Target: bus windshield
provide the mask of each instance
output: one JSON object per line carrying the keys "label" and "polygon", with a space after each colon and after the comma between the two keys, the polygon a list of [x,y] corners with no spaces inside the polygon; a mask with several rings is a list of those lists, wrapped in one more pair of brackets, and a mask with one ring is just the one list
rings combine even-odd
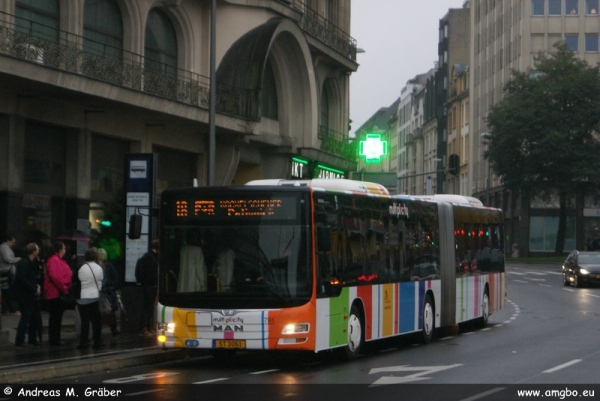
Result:
{"label": "bus windshield", "polygon": [[[160,251],[159,288],[159,300],[162,305],[189,308],[232,309],[259,308],[278,308],[305,304],[311,298],[312,272],[309,255],[310,236],[307,224],[302,224],[303,220],[294,203],[294,217],[287,219],[282,216],[276,219],[220,214],[218,209],[208,215],[201,213],[197,215],[163,222]],[[282,202],[296,202],[299,198],[289,197]],[[224,204],[217,199],[214,205]],[[231,196],[226,200],[231,203]]]}

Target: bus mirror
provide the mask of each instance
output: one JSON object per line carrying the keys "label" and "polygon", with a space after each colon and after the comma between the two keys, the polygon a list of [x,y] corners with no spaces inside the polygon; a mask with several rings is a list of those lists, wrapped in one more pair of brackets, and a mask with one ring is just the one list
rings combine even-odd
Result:
{"label": "bus mirror", "polygon": [[142,215],[138,214],[132,214],[130,217],[128,235],[129,239],[139,239],[141,236],[142,219]]}
{"label": "bus mirror", "polygon": [[327,226],[317,226],[317,248],[318,252],[331,252],[331,228]]}

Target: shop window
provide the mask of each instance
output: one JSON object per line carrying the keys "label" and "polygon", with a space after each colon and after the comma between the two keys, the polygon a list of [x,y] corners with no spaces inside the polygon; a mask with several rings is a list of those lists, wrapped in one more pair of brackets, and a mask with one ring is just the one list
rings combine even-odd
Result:
{"label": "shop window", "polygon": [[[535,252],[553,252],[555,248],[558,229],[559,218],[552,216],[534,216],[530,218],[530,234],[529,243],[530,251]],[[571,217],[568,217],[566,235],[564,246],[564,251],[570,251],[575,249],[575,218]]]}
{"label": "shop window", "polygon": [[118,189],[123,186],[124,162],[125,156],[130,150],[130,144],[126,141],[93,134],[92,141],[91,164],[91,193],[92,199],[102,201],[112,201]]}
{"label": "shop window", "polygon": [[65,130],[60,128],[46,125],[35,122],[27,121],[25,129],[25,150],[24,179],[27,189],[34,193],[41,193],[47,195],[54,195],[59,196],[64,195],[65,190],[66,172],[66,156],[67,136]]}
{"label": "shop window", "polygon": [[198,158],[197,154],[161,147],[155,147],[154,152],[158,154],[158,179],[157,196],[163,189],[178,187],[191,187],[193,183],[193,179],[197,177],[197,162]]}

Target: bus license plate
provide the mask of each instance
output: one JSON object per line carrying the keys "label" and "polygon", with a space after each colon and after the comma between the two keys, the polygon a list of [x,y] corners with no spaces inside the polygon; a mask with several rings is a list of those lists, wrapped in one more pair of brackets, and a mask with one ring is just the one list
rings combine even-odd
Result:
{"label": "bus license plate", "polygon": [[236,349],[245,349],[246,347],[246,341],[244,340],[214,340],[213,347],[214,348]]}

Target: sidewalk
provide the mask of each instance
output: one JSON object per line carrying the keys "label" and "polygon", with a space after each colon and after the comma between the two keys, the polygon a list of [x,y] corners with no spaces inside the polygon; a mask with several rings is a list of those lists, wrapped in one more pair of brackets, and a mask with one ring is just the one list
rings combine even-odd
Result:
{"label": "sidewalk", "polygon": [[66,344],[60,347],[50,346],[48,342],[47,332],[48,312],[42,312],[42,317],[44,329],[42,346],[30,346],[23,348],[18,348],[14,345],[17,328],[20,316],[14,315],[1,315],[2,323],[0,334],[0,384],[30,383],[36,381],[49,381],[55,378],[59,378],[135,366],[185,358],[189,354],[182,350],[163,350],[157,346],[156,337],[152,336],[141,337],[137,333],[123,333],[113,336],[108,326],[103,327],[103,340],[106,345],[99,350],[95,350],[90,347],[85,350],[77,350],[78,334],[75,329],[76,319],[76,311],[69,310],[64,313],[62,324],[61,338]]}

